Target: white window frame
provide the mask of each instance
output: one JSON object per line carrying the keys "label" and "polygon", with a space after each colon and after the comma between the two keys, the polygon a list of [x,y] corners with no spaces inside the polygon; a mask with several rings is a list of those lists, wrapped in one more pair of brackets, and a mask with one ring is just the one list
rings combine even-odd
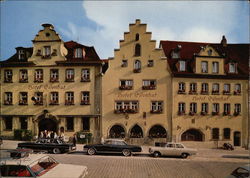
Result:
{"label": "white window frame", "polygon": [[215,73],[219,73],[219,62],[212,62],[212,72]]}
{"label": "white window frame", "polygon": [[201,106],[201,112],[208,113],[208,103],[202,103]]}
{"label": "white window frame", "polygon": [[38,81],[43,81],[43,69],[36,69],[35,72],[35,80]]}
{"label": "white window frame", "polygon": [[184,82],[180,82],[178,85],[178,90],[181,91],[185,92],[185,83]]}
{"label": "white window frame", "polygon": [[51,92],[51,93],[50,97],[52,102],[58,103],[59,101],[59,93],[57,92]]}
{"label": "white window frame", "polygon": [[90,80],[90,69],[82,69],[81,72],[81,77],[82,81],[89,80]]}
{"label": "white window frame", "polygon": [[135,60],[134,65],[134,69],[139,70],[141,69],[141,61],[139,60]]}
{"label": "white window frame", "polygon": [[68,102],[72,102],[73,104],[74,100],[74,92],[66,92],[66,101]]}
{"label": "white window frame", "polygon": [[231,108],[230,103],[225,103],[224,106],[224,112],[226,113],[230,113],[230,106]]}
{"label": "white window frame", "polygon": [[82,58],[83,56],[83,49],[81,48],[76,48],[75,51],[74,57],[77,58]]}
{"label": "white window frame", "polygon": [[217,113],[219,113],[219,103],[213,103],[212,106],[212,112]]}
{"label": "white window frame", "polygon": [[12,70],[8,69],[9,70],[5,70],[5,81],[12,81],[13,74]]}
{"label": "white window frame", "polygon": [[202,90],[200,91],[204,92],[208,92],[208,83],[202,83]]}
{"label": "white window frame", "polygon": [[13,99],[13,95],[12,92],[5,92],[5,101],[11,103],[12,103]]}
{"label": "white window frame", "polygon": [[234,63],[229,63],[229,73],[236,73],[237,69],[236,71],[236,64]]}
{"label": "white window frame", "polygon": [[90,100],[90,92],[86,91],[83,91],[82,93],[82,97],[81,98],[83,102],[89,102]]}
{"label": "white window frame", "polygon": [[224,84],[224,92],[226,92],[230,93],[230,84]]}
{"label": "white window frame", "polygon": [[28,93],[26,92],[20,92],[19,95],[19,100],[20,98],[19,102],[22,103],[27,103],[28,101]]}
{"label": "white window frame", "polygon": [[44,46],[44,55],[46,56],[50,56],[51,54],[51,46]]}
{"label": "white window frame", "polygon": [[28,78],[28,71],[25,69],[20,69],[20,73],[19,71],[20,75],[20,80],[27,80]]}
{"label": "white window frame", "polygon": [[163,102],[161,101],[152,101],[151,104],[151,111],[162,111],[163,109]]}
{"label": "white window frame", "polygon": [[241,93],[241,84],[235,84],[235,92]]}
{"label": "white window frame", "polygon": [[193,103],[195,102],[191,103],[190,104],[190,112],[197,113],[197,103]]}
{"label": "white window frame", "polygon": [[236,113],[240,113],[241,111],[241,104],[240,103],[236,103],[235,105],[234,112]]}
{"label": "white window frame", "polygon": [[197,90],[197,83],[190,83],[190,92],[196,92]]}
{"label": "white window frame", "polygon": [[213,83],[212,86],[212,91],[215,92],[219,92],[219,84],[217,83]]}
{"label": "white window frame", "polygon": [[66,69],[66,80],[74,80],[74,69]]}
{"label": "white window frame", "polygon": [[186,61],[180,60],[179,63],[180,64],[179,67],[179,71],[186,71]]}
{"label": "white window frame", "polygon": [[206,61],[202,61],[201,64],[201,72],[204,73],[208,73],[208,62]]}
{"label": "white window frame", "polygon": [[25,58],[25,51],[23,50],[18,50],[18,59],[21,60]]}
{"label": "white window frame", "polygon": [[181,102],[179,103],[178,104],[178,111],[181,113],[185,113],[185,103]]}

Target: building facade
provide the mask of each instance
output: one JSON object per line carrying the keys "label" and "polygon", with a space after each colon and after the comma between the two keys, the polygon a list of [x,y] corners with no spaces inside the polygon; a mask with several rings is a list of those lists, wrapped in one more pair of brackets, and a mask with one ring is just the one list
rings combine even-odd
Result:
{"label": "building facade", "polygon": [[1,111],[0,130],[2,136],[13,136],[14,129],[27,129],[32,131],[34,135],[38,135],[42,131],[46,130],[50,131],[54,131],[58,134],[64,133],[64,135],[70,137],[76,132],[80,131],[92,134],[94,138],[100,137],[100,119],[101,97],[101,79],[103,72],[104,66],[94,48],[82,45],[74,41],[64,42],[56,32],[52,24],[43,24],[43,29],[38,32],[33,41],[33,48],[28,48],[18,47],[16,53],[7,60],[1,62]]}
{"label": "building facade", "polygon": [[131,143],[144,144],[152,143],[155,141],[166,141],[171,139],[171,113],[170,106],[171,102],[169,86],[171,85],[170,73],[168,71],[167,66],[167,62],[162,49],[156,48],[156,41],[151,39],[151,32],[146,32],[146,24],[141,24],[140,20],[136,20],[134,24],[129,24],[129,32],[124,32],[124,40],[120,40],[120,49],[115,49],[114,58],[109,60],[109,67],[103,79],[102,92],[103,99],[102,100],[102,133],[104,138],[124,138]]}
{"label": "building facade", "polygon": [[240,146],[247,147],[249,140],[249,120],[248,99],[249,85],[248,80],[249,66],[248,62],[249,54],[249,44],[228,44],[224,35],[221,43],[215,44],[174,41],[161,41],[161,46],[165,52],[172,75],[172,112],[173,134],[173,140],[178,142],[183,141],[194,141],[206,147],[221,146],[223,143],[228,142],[235,146]]}

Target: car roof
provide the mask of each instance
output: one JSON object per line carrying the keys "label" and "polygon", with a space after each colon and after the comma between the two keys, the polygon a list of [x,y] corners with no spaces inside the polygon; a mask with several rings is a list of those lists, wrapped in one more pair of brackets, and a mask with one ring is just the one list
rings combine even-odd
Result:
{"label": "car roof", "polygon": [[32,164],[30,163],[34,163],[34,162],[39,160],[40,159],[44,159],[49,157],[48,155],[42,154],[31,154],[27,157],[17,159],[13,158],[9,158],[4,160],[5,159],[1,159],[0,164],[3,165],[24,165],[26,166]]}
{"label": "car roof", "polygon": [[120,139],[105,139],[105,141],[119,141],[124,142],[124,140]]}
{"label": "car roof", "polygon": [[241,166],[238,168],[243,168],[249,171],[250,171],[250,164],[245,164],[247,165]]}

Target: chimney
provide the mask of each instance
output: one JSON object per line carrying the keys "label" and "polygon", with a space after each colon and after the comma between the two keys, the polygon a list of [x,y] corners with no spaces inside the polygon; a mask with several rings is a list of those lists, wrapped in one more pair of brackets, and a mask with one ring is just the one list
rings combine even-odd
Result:
{"label": "chimney", "polygon": [[136,19],[135,24],[140,24],[141,23],[140,19]]}
{"label": "chimney", "polygon": [[223,47],[226,47],[227,45],[227,41],[224,35],[222,37],[221,43]]}

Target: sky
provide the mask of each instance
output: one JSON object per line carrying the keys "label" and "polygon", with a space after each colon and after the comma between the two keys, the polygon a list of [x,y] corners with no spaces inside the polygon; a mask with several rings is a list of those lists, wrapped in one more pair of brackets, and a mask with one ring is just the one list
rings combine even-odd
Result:
{"label": "sky", "polygon": [[152,32],[152,39],[157,40],[157,47],[159,47],[159,40],[187,41],[202,42],[220,43],[223,34],[225,35],[228,43],[249,43],[249,5],[248,1],[59,1],[22,1],[9,0],[0,2],[1,7],[0,36],[0,60],[5,60],[12,56],[15,52],[15,48],[19,46],[28,47],[32,47],[32,41],[39,30],[43,29],[41,24],[46,23],[52,23],[64,42],[72,40],[88,46],[94,46],[100,58],[105,59],[114,55],[114,49],[119,47],[119,40],[123,39],[123,34],[128,31],[129,23],[135,23],[135,19],[141,19],[141,23],[147,23],[147,31]]}

